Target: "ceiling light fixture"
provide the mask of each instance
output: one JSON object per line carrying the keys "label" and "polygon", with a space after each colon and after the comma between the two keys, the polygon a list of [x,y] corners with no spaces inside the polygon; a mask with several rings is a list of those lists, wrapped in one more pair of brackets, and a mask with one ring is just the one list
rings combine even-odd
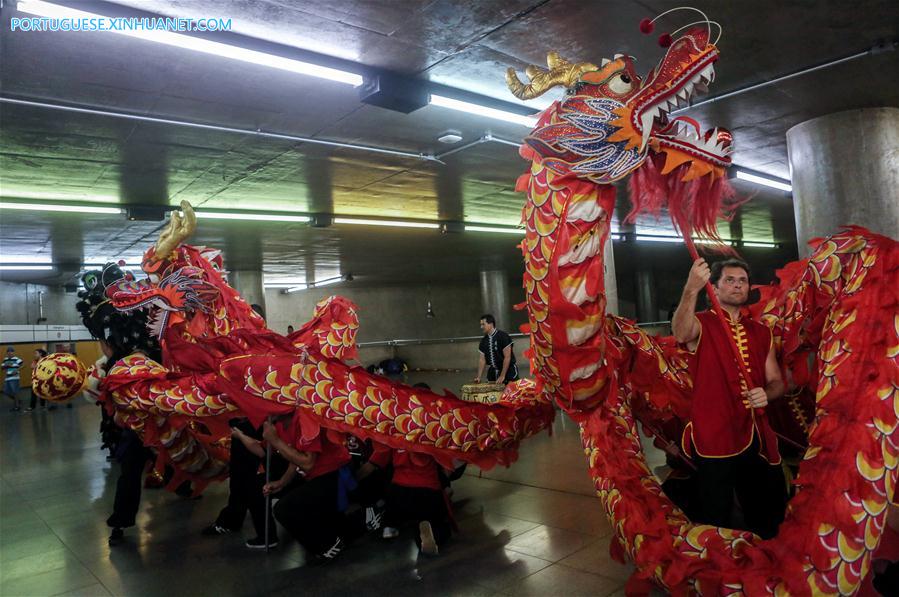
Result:
{"label": "ceiling light fixture", "polygon": [[498,233],[515,234],[521,235],[526,233],[526,229],[519,227],[499,227],[475,225],[465,225],[465,231],[478,232]]}
{"label": "ceiling light fixture", "polygon": [[4,254],[2,257],[2,264],[6,265],[17,264],[50,264],[52,259],[48,256],[34,255],[8,255]]}
{"label": "ceiling light fixture", "polygon": [[775,243],[761,242],[747,241],[743,241],[741,246],[748,247],[773,248],[778,248],[779,245]]}
{"label": "ceiling light fixture", "polygon": [[678,243],[682,243],[683,239],[679,237],[675,236],[654,236],[638,235],[634,238],[638,241],[653,242]]}
{"label": "ceiling light fixture", "polygon": [[[322,66],[213,41],[207,39],[161,30],[115,30],[114,33],[172,46],[240,61],[357,86],[362,85],[363,77],[358,74]],[[106,16],[82,11],[40,0],[21,0],[17,7],[20,12],[53,19],[72,18],[76,19],[91,18],[111,18]]]}
{"label": "ceiling light fixture", "polygon": [[197,218],[210,219],[232,220],[247,221],[262,221],[306,223],[310,221],[310,217],[306,216],[296,216],[283,214],[269,213],[250,213],[228,212],[196,211]]}
{"label": "ceiling light fixture", "polygon": [[0,264],[0,271],[46,271],[54,269],[52,265],[39,265],[41,264],[31,265],[20,264],[14,265]]}
{"label": "ceiling light fixture", "polygon": [[462,133],[456,130],[447,130],[439,135],[437,138],[438,141],[445,144],[454,144],[460,142],[463,138]]}
{"label": "ceiling light fixture", "polygon": [[[641,241],[652,242],[675,243],[683,243],[683,238],[675,235],[637,235],[634,240]],[[734,246],[734,241],[727,239],[723,239],[719,242],[711,239],[702,239],[693,237],[693,241],[695,244],[706,245],[717,245],[722,244]]]}
{"label": "ceiling light fixture", "polygon": [[533,128],[536,124],[537,120],[536,116],[531,116],[509,112],[469,102],[459,100],[439,95],[431,94],[429,104],[477,115],[484,116]]}
{"label": "ceiling light fixture", "polygon": [[14,203],[0,201],[0,209],[8,209],[32,211],[66,212],[73,213],[104,214],[122,214],[123,210],[119,208],[99,206],[75,205],[54,204]]}
{"label": "ceiling light fixture", "polygon": [[773,188],[788,192],[792,192],[792,186],[787,182],[777,179],[758,175],[739,170],[737,170],[735,177],[738,179]]}
{"label": "ceiling light fixture", "polygon": [[436,222],[423,222],[392,220],[385,220],[337,217],[333,219],[333,224],[363,225],[393,227],[419,228],[430,229],[438,229],[441,225]]}

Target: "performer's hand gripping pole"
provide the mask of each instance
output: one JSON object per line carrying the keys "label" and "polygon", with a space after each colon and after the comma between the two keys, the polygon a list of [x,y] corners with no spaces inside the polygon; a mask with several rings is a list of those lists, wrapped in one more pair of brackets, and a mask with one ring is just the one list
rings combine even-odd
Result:
{"label": "performer's hand gripping pole", "polygon": [[[710,300],[715,313],[722,326],[729,341],[728,343],[739,369],[740,374],[743,381],[748,389],[752,388],[750,375],[739,350],[732,335],[730,326],[725,317],[719,301],[709,280],[704,287]],[[694,262],[700,258],[692,238],[688,231],[689,228],[680,227],[683,232],[684,240],[691,257]],[[756,409],[756,412],[764,412],[763,409]]]}

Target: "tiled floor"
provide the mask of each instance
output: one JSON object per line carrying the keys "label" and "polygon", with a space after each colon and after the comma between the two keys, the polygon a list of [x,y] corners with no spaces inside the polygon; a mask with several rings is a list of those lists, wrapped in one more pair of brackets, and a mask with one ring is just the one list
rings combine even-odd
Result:
{"label": "tiled floor", "polygon": [[[261,595],[315,594],[404,595],[621,595],[631,567],[617,564],[608,557],[609,526],[592,491],[575,424],[559,416],[552,435],[544,434],[525,443],[518,464],[480,474],[475,468],[453,485],[456,514],[461,530],[436,559],[419,559],[411,535],[387,544],[372,536],[358,540],[331,566],[320,568],[305,567],[303,549],[290,539],[269,554],[247,551],[240,536],[203,537],[199,531],[212,521],[226,499],[226,485],[211,486],[201,500],[185,500],[163,490],[145,490],[137,527],[126,531],[126,543],[109,549],[105,519],[110,512],[118,466],[107,462],[99,448],[98,408],[81,400],[73,409],[0,414],[0,595]],[[428,381],[434,388],[458,387],[464,376],[444,374],[416,374],[410,381]]]}

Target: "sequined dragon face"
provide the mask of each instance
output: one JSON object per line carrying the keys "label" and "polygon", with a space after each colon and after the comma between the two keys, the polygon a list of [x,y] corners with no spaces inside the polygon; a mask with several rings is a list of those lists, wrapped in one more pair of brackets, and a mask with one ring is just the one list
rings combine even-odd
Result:
{"label": "sequined dragon face", "polygon": [[599,66],[589,63],[570,63],[551,52],[547,60],[549,70],[531,66],[526,71],[531,83],[524,85],[511,68],[507,74],[507,82],[513,94],[523,99],[536,97],[555,85],[563,85],[568,89],[566,98],[547,109],[525,142],[542,157],[545,166],[560,174],[571,174],[600,183],[609,183],[622,179],[643,164],[650,151],[665,154],[664,174],[685,163],[690,164],[682,179],[689,180],[711,173],[720,176],[730,163],[731,134],[723,128],[702,132],[697,122],[689,117],[669,117],[670,113],[687,105],[696,94],[707,91],[707,85],[714,80],[714,63],[719,57],[717,48],[709,42],[708,30],[694,27],[677,39],[657,66],[643,79],[636,73],[633,58],[617,54],[612,60],[604,59]]}
{"label": "sequined dragon face", "polygon": [[193,267],[182,267],[166,271],[158,283],[148,278],[137,281],[129,276],[107,286],[105,292],[108,299],[117,310],[127,312],[143,309],[149,313],[148,327],[153,335],[160,337],[168,324],[183,320],[185,313],[196,310],[207,311],[207,306],[217,296],[218,292],[215,287],[202,280],[202,271]]}

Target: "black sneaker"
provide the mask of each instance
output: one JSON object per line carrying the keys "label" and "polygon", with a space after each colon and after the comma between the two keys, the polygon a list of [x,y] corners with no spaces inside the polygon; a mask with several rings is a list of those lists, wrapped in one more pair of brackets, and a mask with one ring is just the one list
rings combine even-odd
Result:
{"label": "black sneaker", "polygon": [[225,527],[221,526],[217,524],[213,524],[201,530],[201,534],[205,536],[217,536],[222,535],[229,534],[233,531]]}
{"label": "black sneaker", "polygon": [[333,545],[328,549],[321,553],[315,555],[313,563],[316,565],[322,565],[330,563],[338,557],[344,548],[344,543],[340,537],[338,537]]}
{"label": "black sneaker", "polygon": [[108,539],[108,543],[111,547],[119,544],[123,542],[124,538],[124,533],[122,528],[114,527]]}
{"label": "black sneaker", "polygon": [[268,546],[266,546],[264,537],[256,537],[246,541],[245,546],[250,549],[267,549],[272,549],[277,547],[279,543],[277,538],[270,538],[269,541]]}

